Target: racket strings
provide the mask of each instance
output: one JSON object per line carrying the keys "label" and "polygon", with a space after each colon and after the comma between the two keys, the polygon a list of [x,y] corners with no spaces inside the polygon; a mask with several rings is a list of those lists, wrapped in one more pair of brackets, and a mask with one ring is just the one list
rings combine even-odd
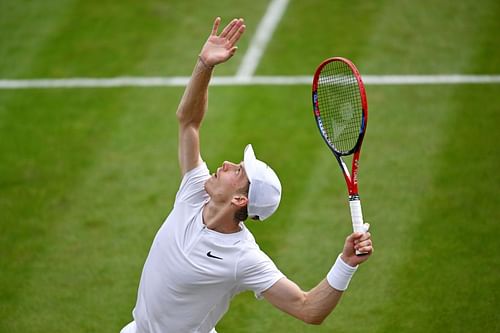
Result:
{"label": "racket strings", "polygon": [[353,150],[357,143],[361,131],[362,117],[362,103],[358,83],[354,74],[349,66],[343,62],[339,61],[334,61],[327,64],[322,70],[320,74],[318,88],[318,103],[323,127],[332,146],[340,153],[347,153]]}

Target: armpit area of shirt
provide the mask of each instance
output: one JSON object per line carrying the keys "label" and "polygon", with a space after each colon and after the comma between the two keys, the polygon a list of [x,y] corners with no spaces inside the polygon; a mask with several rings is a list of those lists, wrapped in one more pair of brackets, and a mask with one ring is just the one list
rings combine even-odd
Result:
{"label": "armpit area of shirt", "polygon": [[283,278],[287,277],[283,274],[279,274],[281,275],[277,275],[275,280],[266,287],[264,288],[260,291],[255,292],[254,295],[257,300],[261,300],[264,298],[262,294],[269,289],[276,283]]}

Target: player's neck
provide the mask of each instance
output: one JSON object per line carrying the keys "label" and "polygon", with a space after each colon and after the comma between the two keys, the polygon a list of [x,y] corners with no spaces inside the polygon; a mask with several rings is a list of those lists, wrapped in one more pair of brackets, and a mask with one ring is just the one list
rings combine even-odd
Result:
{"label": "player's neck", "polygon": [[232,212],[230,205],[218,204],[210,200],[205,206],[202,214],[203,218],[203,222],[207,228],[218,232],[226,234],[233,233],[241,231],[241,227],[239,225],[234,219],[234,212]]}

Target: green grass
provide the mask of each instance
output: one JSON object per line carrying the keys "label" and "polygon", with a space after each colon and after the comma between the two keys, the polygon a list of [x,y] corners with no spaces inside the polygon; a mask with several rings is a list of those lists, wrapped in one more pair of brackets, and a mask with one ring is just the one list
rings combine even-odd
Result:
{"label": "green grass", "polygon": [[[141,270],[153,237],[169,211],[179,183],[175,110],[183,88],[126,88],[103,89],[0,90],[0,332],[117,332],[131,317]],[[494,332],[500,329],[498,316],[500,263],[496,252],[500,177],[495,169],[500,165],[499,132],[500,85],[367,86],[370,115],[361,161],[360,186],[365,218],[371,223],[376,252],[369,262],[361,267],[340,305],[321,327],[306,326],[247,293],[237,296],[218,328],[218,332]],[[40,2],[3,1],[0,5],[0,78],[77,77],[188,75],[214,16],[245,16],[249,29],[234,60],[217,70],[218,75],[234,75],[267,3],[262,0],[236,5],[228,1],[126,2],[57,0]],[[202,129],[203,156],[212,168],[227,160],[240,161],[245,144],[252,142],[259,156],[274,166],[283,182],[284,192],[281,208],[269,223],[248,223],[260,244],[289,278],[308,290],[326,275],[350,229],[345,186],[335,161],[317,133],[310,106],[310,86],[211,87],[209,111]],[[383,1],[372,2],[326,1],[291,1],[256,74],[268,75],[310,74],[322,59],[335,54],[351,57],[366,74],[500,73],[498,1],[450,1]]]}
{"label": "green grass", "polygon": [[[353,60],[363,74],[384,74],[496,73],[500,71],[498,36],[492,32],[500,30],[500,24],[497,18],[500,8],[500,3],[493,1],[471,1],[427,0],[419,1],[403,0],[399,1],[387,0],[354,2],[345,0],[333,1],[311,0],[309,1],[291,1],[288,10],[276,32],[276,39],[269,45],[268,50],[258,70],[259,74],[279,75],[285,73],[303,74],[313,72],[318,64],[318,60],[337,55],[341,55]],[[481,68],[475,68],[470,57],[480,57]]]}

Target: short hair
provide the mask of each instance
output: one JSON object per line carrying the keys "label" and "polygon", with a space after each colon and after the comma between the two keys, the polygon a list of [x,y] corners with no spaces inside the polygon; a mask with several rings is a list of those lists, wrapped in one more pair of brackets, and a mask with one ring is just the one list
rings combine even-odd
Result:
{"label": "short hair", "polygon": [[235,213],[234,217],[235,221],[241,222],[246,220],[248,217],[248,213],[247,206],[245,206],[243,207],[237,211]]}

